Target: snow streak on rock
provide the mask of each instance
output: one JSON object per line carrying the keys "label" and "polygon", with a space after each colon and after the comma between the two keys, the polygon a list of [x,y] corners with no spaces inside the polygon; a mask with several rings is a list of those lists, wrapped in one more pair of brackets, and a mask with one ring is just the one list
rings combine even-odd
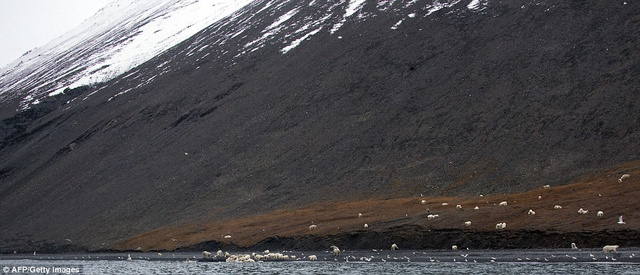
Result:
{"label": "snow streak on rock", "polygon": [[478,11],[484,10],[487,6],[487,0],[472,0],[467,6],[468,9]]}
{"label": "snow streak on rock", "polygon": [[443,1],[435,0],[429,7],[427,15],[431,15],[433,13],[445,8],[449,8],[459,3],[460,1],[461,0],[449,1]]}

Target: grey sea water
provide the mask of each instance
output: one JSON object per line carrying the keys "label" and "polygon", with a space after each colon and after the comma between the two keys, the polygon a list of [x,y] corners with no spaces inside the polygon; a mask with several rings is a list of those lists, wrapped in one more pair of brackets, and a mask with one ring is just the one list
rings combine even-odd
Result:
{"label": "grey sea water", "polygon": [[[126,260],[127,253],[113,254],[17,255],[0,255],[0,268],[3,274],[329,274],[493,274],[640,274],[640,262],[636,261],[636,251],[628,251],[616,254],[604,254],[598,250],[586,251],[546,250],[542,251],[516,250],[508,251],[469,251],[456,252],[446,251],[347,251],[339,257],[333,257],[328,251],[314,252],[289,252],[290,255],[297,255],[298,261],[288,261],[244,263],[210,262],[197,261],[200,253],[165,253],[161,255],[154,253],[131,253],[132,260]],[[306,255],[318,255],[318,261],[308,261]],[[53,273],[54,267],[59,272]]]}

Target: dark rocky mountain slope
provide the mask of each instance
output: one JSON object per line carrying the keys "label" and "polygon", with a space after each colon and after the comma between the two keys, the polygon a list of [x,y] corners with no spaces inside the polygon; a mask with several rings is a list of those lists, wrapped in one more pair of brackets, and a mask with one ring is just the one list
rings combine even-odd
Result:
{"label": "dark rocky mountain slope", "polygon": [[[280,209],[290,209],[323,202],[409,196],[473,195],[521,192],[548,184],[556,186],[570,183],[580,176],[640,158],[640,4],[634,1],[482,1],[483,9],[468,9],[469,1],[435,3],[448,6],[429,14],[430,1],[394,1],[384,10],[374,1],[366,1],[359,17],[350,17],[333,35],[329,30],[343,18],[345,1],[294,1],[256,2],[228,19],[220,22],[121,77],[88,90],[45,115],[37,116],[25,126],[20,114],[4,119],[2,129],[15,129],[13,120],[21,122],[19,136],[3,134],[0,151],[0,241],[3,250],[71,245],[84,249],[105,248],[135,235],[164,226],[233,218]],[[286,52],[298,30],[320,17],[326,20],[305,30],[320,29]],[[299,9],[271,38],[263,31],[284,14]],[[334,12],[325,18],[325,10]]]}

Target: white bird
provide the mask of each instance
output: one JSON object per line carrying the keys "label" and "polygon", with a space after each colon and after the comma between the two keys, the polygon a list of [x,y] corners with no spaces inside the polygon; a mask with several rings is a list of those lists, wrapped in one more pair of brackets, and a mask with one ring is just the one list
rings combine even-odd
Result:
{"label": "white bird", "polygon": [[571,243],[571,249],[573,250],[577,250],[578,248],[575,243]]}
{"label": "white bird", "polygon": [[127,260],[130,261],[132,260],[131,256],[132,255],[128,254]]}
{"label": "white bird", "polygon": [[619,218],[619,221],[616,223],[621,224],[625,224],[627,223],[623,221],[623,217],[622,214]]}

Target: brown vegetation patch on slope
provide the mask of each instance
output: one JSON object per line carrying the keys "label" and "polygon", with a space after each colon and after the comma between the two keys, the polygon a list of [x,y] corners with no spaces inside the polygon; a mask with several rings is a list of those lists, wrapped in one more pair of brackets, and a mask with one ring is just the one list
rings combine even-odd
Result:
{"label": "brown vegetation patch on slope", "polygon": [[[393,234],[397,230],[405,233],[393,235],[409,237],[420,232],[437,232],[441,238],[463,239],[490,242],[494,239],[529,238],[528,242],[535,242],[535,236],[550,235],[555,239],[565,239],[563,235],[587,239],[599,234],[608,236],[624,232],[631,238],[638,238],[637,230],[640,226],[640,205],[636,203],[640,194],[640,160],[612,168],[597,174],[583,176],[575,183],[546,189],[542,187],[522,193],[476,197],[418,197],[387,199],[372,199],[356,201],[340,201],[313,204],[301,209],[283,209],[265,214],[198,224],[185,224],[180,226],[160,228],[134,237],[112,247],[116,250],[129,250],[139,248],[143,250],[173,250],[208,242],[241,247],[249,247],[280,238],[292,240],[319,240],[323,238],[340,239],[351,238],[353,242],[363,241],[374,247],[381,245],[374,241],[366,242],[367,238],[383,239],[385,234]],[[495,230],[495,224],[504,221],[507,225],[506,230]],[[619,177],[627,172],[632,176],[621,183],[617,181]],[[620,215],[625,217],[626,224],[617,224]],[[430,214],[439,214],[438,218],[430,220],[426,217]],[[577,212],[581,208],[590,211],[583,216]],[[596,217],[598,211],[604,211],[604,217]],[[501,201],[508,201],[508,206],[499,206]],[[426,244],[413,244],[417,247],[430,247]],[[464,221],[472,221],[471,226],[465,227]],[[535,215],[527,215],[529,209],[535,211]],[[317,229],[309,230],[311,224],[317,225]],[[598,244],[597,242],[584,240],[583,243]],[[563,209],[554,209],[554,205],[561,205]],[[457,209],[455,205],[461,205],[463,209]],[[363,217],[359,218],[357,213],[362,213]]]}

